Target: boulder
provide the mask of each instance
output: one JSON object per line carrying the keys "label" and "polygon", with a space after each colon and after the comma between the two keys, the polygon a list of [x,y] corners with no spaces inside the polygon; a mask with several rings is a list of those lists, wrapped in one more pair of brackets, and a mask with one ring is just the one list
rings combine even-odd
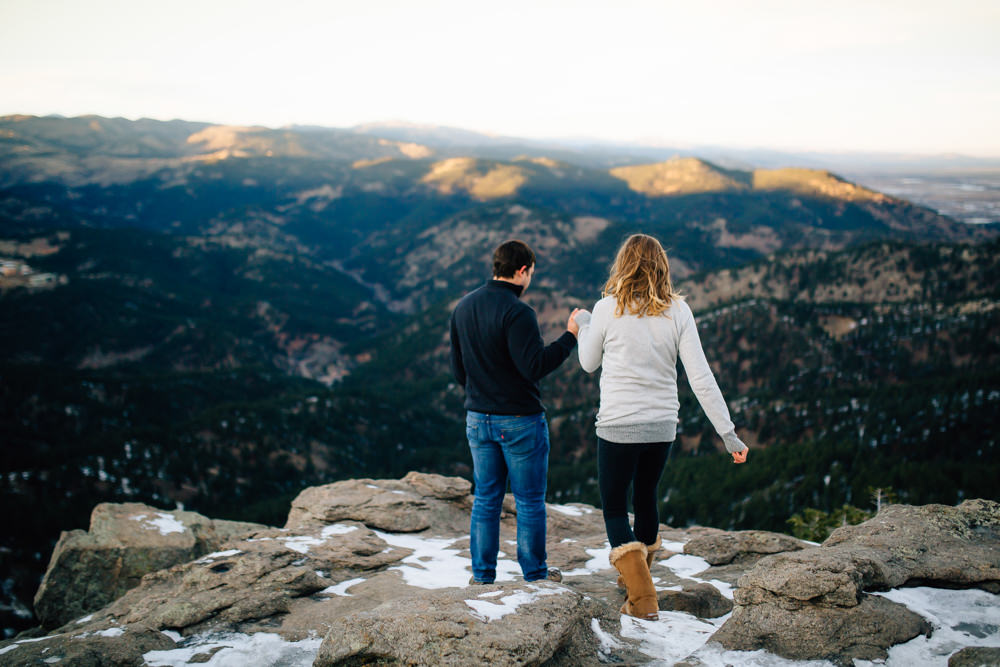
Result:
{"label": "boulder", "polygon": [[285,527],[290,530],[311,529],[346,520],[361,522],[368,527],[391,532],[418,532],[434,526],[435,530],[448,531],[462,526],[468,530],[468,513],[471,506],[471,483],[462,478],[418,473],[411,473],[400,480],[376,480],[368,479],[348,480],[306,489],[294,499]]}
{"label": "boulder", "polygon": [[798,659],[842,659],[846,656],[868,659],[885,659],[889,647],[930,631],[930,626],[920,617],[900,605],[868,593],[909,585],[934,585],[950,588],[996,586],[1000,581],[1000,503],[976,499],[954,507],[937,505],[919,506],[889,505],[866,523],[838,529],[819,547],[767,556],[739,579],[733,614],[712,638],[730,650],[754,650],[763,648],[783,656]]}
{"label": "boulder", "polygon": [[[487,664],[497,667],[508,665],[541,665],[560,652],[571,652],[569,645],[575,638],[586,637],[594,613],[588,601],[568,587],[550,581],[501,586],[476,586],[465,589],[444,589],[416,597],[393,600],[370,611],[336,619],[325,638],[314,663],[317,667],[352,664],[392,664],[451,665]],[[597,663],[596,646],[587,648]]]}
{"label": "boulder", "polygon": [[1000,667],[1000,647],[967,647],[955,653],[949,657],[948,663],[948,667]]}
{"label": "boulder", "polygon": [[868,595],[854,606],[846,608],[818,606],[804,609],[790,609],[778,604],[738,605],[730,618],[711,638],[730,650],[766,650],[790,659],[805,660],[828,659],[838,664],[851,665],[853,659],[884,660],[887,656],[887,648],[931,632],[931,626],[921,617],[903,606],[881,597]]}
{"label": "boulder", "polygon": [[996,593],[1000,592],[1000,518],[1000,502],[977,499],[966,501],[955,507],[935,504],[920,506],[888,505],[874,518],[861,524],[837,528],[823,544],[823,548],[836,548],[842,545],[852,547],[867,547],[877,554],[887,568],[886,588],[905,585],[941,585],[946,588],[977,587]]}
{"label": "boulder", "polygon": [[713,566],[724,565],[736,562],[748,564],[766,555],[804,549],[808,544],[790,536],[767,531],[745,530],[730,532],[718,532],[694,537],[684,545],[684,553],[700,557]]}
{"label": "boulder", "polygon": [[13,667],[44,664],[64,664],[76,667],[103,667],[109,665],[144,665],[143,654],[149,651],[173,649],[176,644],[168,635],[144,625],[138,624],[123,626],[107,625],[69,631],[34,639],[17,640],[0,648],[0,663],[8,667]]}
{"label": "boulder", "polygon": [[36,614],[45,628],[51,629],[103,607],[137,585],[144,575],[195,559],[219,548],[234,537],[249,535],[266,527],[258,524],[213,520],[196,513],[176,510],[166,511],[139,503],[103,504],[96,505],[91,516],[89,531],[75,530],[62,533],[34,601]]}
{"label": "boulder", "polygon": [[434,474],[423,473],[416,471],[410,471],[401,481],[409,485],[416,491],[426,497],[444,500],[465,500],[471,492],[472,486],[470,482],[460,477],[451,477]]}
{"label": "boulder", "polygon": [[716,618],[724,615],[732,611],[734,605],[732,601],[721,594],[714,586],[704,583],[684,585],[681,591],[670,590],[658,591],[658,606],[661,611],[677,611],[689,613],[699,618]]}

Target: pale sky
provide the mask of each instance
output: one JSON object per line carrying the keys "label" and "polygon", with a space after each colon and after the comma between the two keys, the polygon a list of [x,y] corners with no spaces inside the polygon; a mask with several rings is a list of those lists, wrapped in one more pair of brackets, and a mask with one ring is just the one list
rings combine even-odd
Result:
{"label": "pale sky", "polygon": [[400,120],[531,138],[576,137],[653,142],[682,147],[705,145],[803,150],[865,150],[1000,156],[1000,0],[822,0],[605,0],[601,2],[536,0],[348,0],[264,2],[256,0],[0,0],[0,115],[16,113],[140,117],[279,126],[296,123],[340,127],[375,121]]}

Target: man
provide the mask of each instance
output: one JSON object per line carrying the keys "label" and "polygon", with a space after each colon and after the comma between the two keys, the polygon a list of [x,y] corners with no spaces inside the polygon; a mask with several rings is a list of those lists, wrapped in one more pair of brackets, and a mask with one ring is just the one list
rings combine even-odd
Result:
{"label": "man", "polygon": [[558,367],[575,348],[578,327],[573,318],[577,309],[568,317],[567,330],[549,346],[543,344],[534,310],[519,299],[531,282],[535,267],[535,254],[523,241],[513,240],[501,244],[493,254],[493,279],[461,299],[450,319],[451,365],[456,380],[466,390],[467,434],[474,465],[475,494],[470,531],[473,576],[470,584],[487,584],[495,582],[499,540],[499,525],[503,498],[509,477],[517,508],[517,556],[525,581],[545,579],[562,580],[559,570],[546,567],[546,518],[545,503],[549,446],[548,428],[537,382]]}

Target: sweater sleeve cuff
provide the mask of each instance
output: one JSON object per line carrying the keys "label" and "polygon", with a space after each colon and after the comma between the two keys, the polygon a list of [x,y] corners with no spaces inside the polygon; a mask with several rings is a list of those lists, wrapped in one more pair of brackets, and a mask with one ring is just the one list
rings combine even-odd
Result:
{"label": "sweater sleeve cuff", "polygon": [[729,453],[733,453],[740,452],[748,447],[739,439],[734,430],[723,434],[721,436]]}

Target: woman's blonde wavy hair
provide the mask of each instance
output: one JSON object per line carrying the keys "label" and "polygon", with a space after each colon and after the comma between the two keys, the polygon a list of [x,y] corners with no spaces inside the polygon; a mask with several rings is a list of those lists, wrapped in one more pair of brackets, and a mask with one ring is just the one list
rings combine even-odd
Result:
{"label": "woman's blonde wavy hair", "polygon": [[645,234],[634,234],[628,238],[619,250],[610,271],[610,276],[603,289],[603,296],[616,296],[617,302],[615,316],[620,317],[626,312],[639,316],[661,316],[670,306],[673,300],[682,296],[674,290],[671,279],[668,260],[665,250],[657,239]]}

